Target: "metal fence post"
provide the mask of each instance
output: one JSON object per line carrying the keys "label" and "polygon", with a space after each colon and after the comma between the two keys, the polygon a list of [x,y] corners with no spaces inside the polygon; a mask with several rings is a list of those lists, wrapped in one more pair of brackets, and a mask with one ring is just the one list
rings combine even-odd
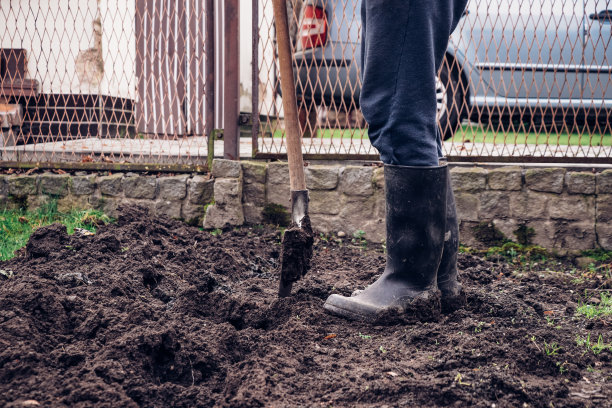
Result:
{"label": "metal fence post", "polygon": [[225,0],[225,59],[224,64],[225,68],[224,95],[224,159],[239,160],[239,129],[238,125],[239,111],[239,9],[238,0]]}

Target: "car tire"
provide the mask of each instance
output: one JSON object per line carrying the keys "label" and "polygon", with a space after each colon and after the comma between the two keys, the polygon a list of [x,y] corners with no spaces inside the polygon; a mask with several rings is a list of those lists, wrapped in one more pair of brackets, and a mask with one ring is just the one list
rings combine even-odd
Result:
{"label": "car tire", "polygon": [[436,98],[438,106],[438,111],[437,115],[438,123],[442,136],[443,140],[449,139],[455,134],[461,123],[464,100],[464,95],[463,88],[457,74],[454,70],[449,69],[449,60],[445,58],[436,83]]}

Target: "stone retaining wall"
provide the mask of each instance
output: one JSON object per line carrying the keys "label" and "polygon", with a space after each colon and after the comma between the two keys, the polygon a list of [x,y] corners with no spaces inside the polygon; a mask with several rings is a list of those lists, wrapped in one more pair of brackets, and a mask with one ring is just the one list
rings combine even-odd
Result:
{"label": "stone retaining wall", "polygon": [[[287,163],[278,162],[238,162],[215,159],[211,177],[202,175],[157,176],[128,173],[97,173],[18,175],[0,175],[0,206],[36,208],[46,201],[56,198],[60,211],[75,208],[95,208],[115,217],[120,204],[138,204],[146,206],[156,213],[198,224],[203,221],[204,228],[225,228],[246,224],[264,223],[264,215],[289,209],[289,180]],[[575,250],[602,248],[612,251],[612,169],[599,172],[575,171],[563,168],[533,168],[507,167],[491,168],[454,166],[451,171],[461,225],[461,242],[471,246],[484,246],[480,238],[483,230],[489,232],[497,230],[516,242],[518,234],[532,233],[532,242],[550,249]],[[311,165],[305,169],[310,198],[310,214],[314,228],[321,232],[353,234],[362,230],[368,240],[381,241],[385,238],[384,172],[380,166],[332,165]]]}
{"label": "stone retaining wall", "polygon": [[[600,248],[612,250],[612,169],[596,172],[574,171],[563,168],[537,168],[503,167],[488,169],[475,167],[451,167],[451,173],[460,221],[461,243],[472,246],[485,246],[481,239],[483,229],[490,232],[496,230],[515,242],[527,233],[532,243],[551,249],[566,250],[579,250]],[[382,167],[373,166],[313,165],[305,168],[307,184],[310,194],[310,215],[314,229],[325,233],[340,232],[347,234],[363,231],[368,240],[381,241],[385,238],[384,172]],[[286,163],[238,162],[216,160],[213,165],[213,176],[216,180],[214,192],[215,204],[208,208],[204,223],[205,228],[220,228],[247,223],[257,224],[264,221],[263,213],[266,205],[275,204],[289,208],[288,167]]]}
{"label": "stone retaining wall", "polygon": [[117,217],[117,206],[125,204],[137,204],[147,207],[156,213],[187,221],[193,224],[200,222],[205,212],[205,204],[212,202],[214,181],[210,177],[201,175],[161,177],[131,173],[99,174],[90,174],[82,172],[75,175],[47,173],[36,175],[0,175],[0,207],[36,209],[49,200],[56,199],[59,211],[67,211],[73,208],[94,208],[103,211],[111,217]]}

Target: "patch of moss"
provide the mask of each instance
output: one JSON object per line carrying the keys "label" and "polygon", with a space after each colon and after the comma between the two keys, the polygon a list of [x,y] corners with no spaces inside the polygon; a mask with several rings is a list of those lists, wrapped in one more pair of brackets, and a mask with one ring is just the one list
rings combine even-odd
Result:
{"label": "patch of moss", "polygon": [[513,232],[516,237],[519,244],[527,246],[532,244],[532,241],[535,235],[535,230],[532,228],[525,225],[521,225]]}
{"label": "patch of moss", "polygon": [[493,222],[482,222],[477,225],[473,227],[473,232],[476,239],[480,242],[484,244],[489,247],[501,246],[508,241],[507,237],[498,229],[495,226]]}
{"label": "patch of moss", "polygon": [[270,224],[277,225],[283,227],[289,227],[291,220],[290,215],[288,211],[284,206],[276,204],[268,203],[264,208],[262,214],[264,222]]}

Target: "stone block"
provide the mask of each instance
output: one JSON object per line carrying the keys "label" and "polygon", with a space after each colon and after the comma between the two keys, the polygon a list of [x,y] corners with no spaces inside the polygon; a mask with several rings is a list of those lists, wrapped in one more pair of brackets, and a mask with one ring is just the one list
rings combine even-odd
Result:
{"label": "stone block", "polygon": [[214,200],[215,204],[226,205],[230,206],[235,205],[241,205],[242,197],[242,184],[239,178],[224,178],[222,179],[216,179],[214,186]]}
{"label": "stone block", "polygon": [[[270,177],[268,178],[268,182],[266,188],[266,202],[269,203],[281,205],[286,208],[290,208],[290,188],[288,182],[288,178],[286,184],[270,184]],[[270,176],[270,168],[269,170],[269,176]]]}
{"label": "stone block", "polygon": [[612,224],[608,223],[598,223],[596,226],[596,231],[598,240],[598,244],[605,250],[612,251]]}
{"label": "stone block", "polygon": [[373,184],[373,168],[369,167],[347,166],[340,170],[339,191],[350,196],[362,196],[366,197],[372,195],[374,191]]}
{"label": "stone block", "polygon": [[518,228],[519,224],[515,219],[496,218],[492,220],[496,228],[507,237],[512,240],[516,241],[516,237],[515,232]]}
{"label": "stone block", "polygon": [[328,234],[336,231],[341,229],[341,224],[340,219],[336,216],[331,216],[324,214],[310,214],[311,225],[315,233],[321,233]]}
{"label": "stone block", "polygon": [[[29,197],[28,195],[26,202],[26,206],[28,211],[34,211],[49,203],[52,199],[50,196],[46,195],[30,195]],[[20,207],[20,204],[15,207]],[[17,204],[19,203],[14,203]]]}
{"label": "stone block", "polygon": [[249,203],[247,204],[243,204],[243,210],[245,222],[248,224],[261,224],[263,221],[263,215],[262,215],[264,208],[263,206],[259,206]]}
{"label": "stone block", "polygon": [[367,232],[374,233],[377,227],[382,223],[384,223],[384,219],[373,217],[374,210],[376,205],[376,201],[375,197],[370,197],[369,199],[361,200],[347,201],[342,207],[339,215],[341,223],[339,228],[350,235],[357,231],[362,230],[367,233]]}
{"label": "stone block", "polygon": [[251,162],[247,161],[245,162],[241,162],[243,175],[245,183],[266,183],[267,163],[263,162]]}
{"label": "stone block", "polygon": [[257,206],[261,207],[265,206],[266,201],[266,193],[265,184],[261,183],[247,183],[245,179],[242,189],[243,189],[242,196],[242,202],[251,204]]}
{"label": "stone block", "polygon": [[578,220],[594,222],[595,218],[595,196],[571,195],[563,195],[549,202],[549,213],[551,218],[555,219],[579,221]]}
{"label": "stone block", "polygon": [[474,228],[478,225],[478,222],[464,220],[459,222],[459,227],[460,243],[467,246],[477,248],[484,248],[484,245],[476,239],[474,232]]}
{"label": "stone block", "polygon": [[101,194],[108,196],[117,197],[122,195],[122,184],[123,174],[113,174],[113,175],[98,177],[98,184]]}
{"label": "stone block", "polygon": [[525,224],[527,228],[531,228],[534,232],[534,236],[532,238],[532,243],[543,247],[549,249],[553,249],[555,240],[556,229],[554,222],[550,221],[530,221]]}
{"label": "stone block", "polygon": [[481,220],[491,220],[495,218],[507,218],[510,213],[510,205],[508,193],[501,191],[483,191],[480,195],[480,210],[479,212]]}
{"label": "stone block", "polygon": [[208,207],[204,218],[203,225],[204,229],[211,229],[220,228],[222,229],[230,227],[243,225],[245,220],[242,206],[241,204],[237,206],[221,205],[216,204]]}
{"label": "stone block", "polygon": [[79,195],[81,196],[71,195],[67,195],[57,201],[57,207],[58,211],[66,213],[75,210],[81,210],[88,209],[92,208],[89,198],[89,196]]}
{"label": "stone block", "polygon": [[38,188],[37,176],[10,176],[6,179],[8,186],[8,194],[17,197],[28,197],[26,196],[37,194]]}
{"label": "stone block", "polygon": [[548,217],[548,206],[551,199],[557,199],[558,196],[550,194],[527,191],[525,192],[514,192],[509,194],[510,202],[510,217],[520,220],[547,219]]}
{"label": "stone block", "polygon": [[596,203],[596,221],[598,225],[606,223],[612,224],[612,194],[603,194],[597,196]]}
{"label": "stone block", "polygon": [[596,174],[589,172],[567,172],[565,180],[567,187],[568,193],[573,194],[595,194],[596,190]]}
{"label": "stone block", "polygon": [[342,194],[337,191],[318,191],[309,191],[309,213],[336,215],[340,213],[344,205]]}
{"label": "stone block", "polygon": [[0,196],[6,196],[9,194],[8,183],[7,181],[8,177],[8,176],[0,174]]}
{"label": "stone block", "polygon": [[552,249],[561,249],[584,250],[595,248],[597,239],[595,230],[595,226],[593,222],[555,222],[555,231]]}
{"label": "stone block", "polygon": [[93,208],[101,211],[108,216],[114,218],[118,218],[118,212],[119,200],[113,197],[105,196],[99,196],[95,195],[90,198],[90,202]]}
{"label": "stone block", "polygon": [[530,190],[543,192],[547,192],[559,194],[563,191],[566,170],[562,168],[544,168],[540,169],[530,169],[526,171],[525,176],[526,185]]}
{"label": "stone block", "polygon": [[0,211],[5,209],[9,209],[9,200],[7,195],[1,195],[0,193]]}
{"label": "stone block", "polygon": [[479,220],[478,216],[480,205],[479,199],[477,195],[464,192],[457,192],[455,195],[455,199],[457,211],[458,219],[464,221],[473,221],[475,222]]}
{"label": "stone block", "polygon": [[273,162],[268,164],[267,184],[278,185],[289,185],[289,173],[288,164],[285,162]]}
{"label": "stone block", "polygon": [[333,190],[338,186],[339,176],[339,168],[336,166],[310,166],[305,168],[305,174],[307,189],[312,190]]}
{"label": "stone block", "polygon": [[385,189],[384,168],[385,167],[378,167],[373,170],[373,183],[376,189],[379,190],[384,191]]}
{"label": "stone block", "polygon": [[96,184],[96,175],[86,175],[84,176],[76,176],[72,178],[71,189],[71,193],[78,196],[81,195],[90,195],[95,192]]}
{"label": "stone block", "polygon": [[191,225],[201,225],[205,212],[205,204],[194,204],[187,200],[188,201],[184,201],[181,207],[181,218],[186,222]]}
{"label": "stone block", "polygon": [[189,203],[196,205],[204,205],[212,202],[214,193],[214,180],[204,176],[195,175],[192,179],[188,180],[188,187]]}
{"label": "stone block", "polygon": [[165,200],[161,199],[154,200],[153,210],[156,215],[164,216],[175,219],[180,219],[182,214],[181,210],[182,204],[180,201]]}
{"label": "stone block", "polygon": [[183,200],[186,196],[187,192],[187,182],[188,176],[184,175],[179,176],[167,177],[161,177],[157,180],[158,186],[158,198],[163,201],[179,201]]}
{"label": "stone block", "polygon": [[612,169],[608,169],[597,175],[597,194],[612,194]]}
{"label": "stone block", "polygon": [[488,175],[488,185],[491,190],[521,190],[522,186],[522,171],[520,167],[513,166],[511,167],[503,167],[489,170]]}
{"label": "stone block", "polygon": [[453,167],[450,171],[451,181],[454,191],[478,191],[486,189],[487,173],[486,169],[475,167]]}
{"label": "stone block", "polygon": [[214,178],[239,178],[242,174],[242,169],[240,161],[229,160],[221,159],[214,159],[212,167],[212,174]]}
{"label": "stone block", "polygon": [[67,174],[63,175],[51,174],[45,173],[40,176],[40,187],[41,193],[54,196],[63,197],[67,195],[69,191],[70,178],[72,178]]}
{"label": "stone block", "polygon": [[139,199],[147,199],[151,200],[155,198],[157,189],[157,178],[150,176],[135,175],[123,178],[122,183],[123,190],[126,198]]}

